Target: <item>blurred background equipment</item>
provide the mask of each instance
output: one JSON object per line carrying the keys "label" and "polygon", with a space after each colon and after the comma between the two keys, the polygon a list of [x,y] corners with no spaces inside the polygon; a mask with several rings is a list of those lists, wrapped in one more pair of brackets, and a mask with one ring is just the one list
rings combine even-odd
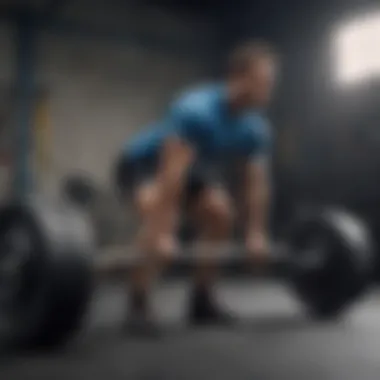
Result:
{"label": "blurred background equipment", "polygon": [[60,187],[60,197],[64,199],[68,204],[77,208],[88,216],[92,222],[97,247],[105,247],[125,243],[130,236],[132,236],[134,230],[128,223],[124,207],[115,195],[115,192],[108,188],[97,182],[86,173],[79,172],[75,172],[63,178]]}
{"label": "blurred background equipment", "polygon": [[14,114],[15,100],[14,93],[8,85],[3,82],[0,92],[0,145],[0,199],[2,199],[8,195],[11,190],[11,184],[12,178],[14,157],[12,131],[15,125]]}
{"label": "blurred background equipment", "polygon": [[62,188],[62,197],[75,206],[81,209],[87,210],[85,209],[98,198],[99,190],[90,178],[89,178],[84,175],[77,174],[73,174],[63,179]]}
{"label": "blurred background equipment", "polygon": [[52,134],[52,124],[50,118],[49,95],[47,91],[43,89],[40,89],[36,96],[35,103],[36,101],[34,116],[35,114],[34,131],[34,170],[35,168],[36,185],[39,191],[43,193],[44,189],[40,187],[43,186],[47,179],[51,175],[53,159],[52,152],[53,137]]}

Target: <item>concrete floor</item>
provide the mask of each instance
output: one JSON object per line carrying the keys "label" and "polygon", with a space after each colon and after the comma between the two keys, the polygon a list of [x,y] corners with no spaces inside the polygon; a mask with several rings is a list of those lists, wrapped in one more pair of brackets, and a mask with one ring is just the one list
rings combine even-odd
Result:
{"label": "concrete floor", "polygon": [[102,287],[95,299],[87,330],[65,351],[52,354],[24,354],[10,357],[6,355],[1,358],[0,369],[0,378],[6,380],[100,379],[157,380],[233,380],[271,379],[340,380],[367,380],[380,378],[380,292],[376,290],[369,294],[347,314],[344,320],[331,323],[317,323],[307,319],[297,303],[281,284],[270,282],[232,281],[221,284],[220,299],[242,316],[242,323],[237,328],[221,329],[187,329],[184,323],[184,313],[186,302],[186,282],[170,282],[161,287],[156,296],[156,301],[161,317],[168,327],[167,335],[159,341],[149,341],[120,335],[118,331],[123,314],[123,295],[117,287]]}

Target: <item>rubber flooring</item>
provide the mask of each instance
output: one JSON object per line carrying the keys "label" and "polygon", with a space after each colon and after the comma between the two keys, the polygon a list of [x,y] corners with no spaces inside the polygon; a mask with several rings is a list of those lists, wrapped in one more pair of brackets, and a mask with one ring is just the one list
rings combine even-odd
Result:
{"label": "rubber flooring", "polygon": [[155,295],[155,305],[167,332],[160,340],[148,340],[122,335],[120,329],[125,309],[125,298],[119,286],[101,286],[94,298],[86,328],[66,349],[50,353],[35,353],[3,354],[0,363],[0,379],[5,380],[86,380],[115,380],[119,379],[138,380],[288,380],[306,379],[359,380],[380,379],[380,293],[378,289],[373,289],[339,321],[319,322],[308,319],[301,307],[283,284],[269,281],[230,280],[220,284],[219,294],[221,301],[240,316],[241,320],[238,326],[226,328],[187,328],[185,321],[186,299],[188,283],[184,281],[173,281],[163,284]]}

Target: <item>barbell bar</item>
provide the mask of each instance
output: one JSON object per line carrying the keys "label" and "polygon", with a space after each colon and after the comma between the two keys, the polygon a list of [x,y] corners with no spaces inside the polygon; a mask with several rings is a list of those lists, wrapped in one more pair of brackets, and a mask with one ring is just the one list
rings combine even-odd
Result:
{"label": "barbell bar", "polygon": [[[144,257],[131,247],[120,247],[101,254],[97,252],[92,225],[82,213],[63,202],[55,202],[40,197],[8,202],[0,210],[0,340],[25,345],[58,345],[67,342],[80,327],[87,310],[94,288],[96,273],[106,268],[130,269]],[[284,242],[272,248],[271,263],[284,263],[287,270],[289,285],[306,309],[319,316],[330,317],[340,314],[350,306],[368,287],[374,262],[371,238],[365,225],[359,218],[346,211],[338,209],[324,208],[295,218],[289,225],[289,231]],[[200,259],[216,259],[218,263],[229,265],[247,259],[242,245],[223,244],[199,251],[197,245],[186,246],[175,256],[174,261],[190,265],[198,263]]]}
{"label": "barbell bar", "polygon": [[[215,262],[218,266],[227,267],[246,264],[249,265],[249,255],[245,245],[228,242],[209,245],[196,244],[182,245],[179,250],[168,260],[168,264],[177,265],[187,267],[193,267],[197,265],[201,262]],[[316,244],[307,248],[299,258],[293,263],[294,257],[289,254],[287,247],[285,243],[279,243],[271,246],[268,256],[263,266],[286,268],[295,268],[306,271],[318,270],[323,264],[324,255],[321,251],[323,247],[316,245],[320,242],[315,242]],[[106,274],[115,271],[127,271],[149,259],[148,257],[137,250],[135,246],[125,246],[121,245],[104,249],[95,256],[94,263],[94,270],[100,274]]]}

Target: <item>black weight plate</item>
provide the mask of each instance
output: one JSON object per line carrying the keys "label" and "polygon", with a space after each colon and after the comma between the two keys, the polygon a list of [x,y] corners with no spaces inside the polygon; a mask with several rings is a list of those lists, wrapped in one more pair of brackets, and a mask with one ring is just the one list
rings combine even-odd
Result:
{"label": "black weight plate", "polygon": [[[315,316],[328,317],[337,316],[353,303],[357,297],[361,295],[368,285],[372,274],[374,259],[372,249],[372,244],[367,228],[361,220],[346,212],[339,210],[327,209],[314,214],[305,215],[296,222],[289,237],[289,254],[293,255],[294,268],[290,270],[290,279],[297,294],[305,305]],[[308,267],[297,266],[297,262],[307,259],[307,255],[312,256],[317,253],[318,258],[317,265]]]}
{"label": "black weight plate", "polygon": [[97,197],[100,192],[93,180],[86,175],[81,173],[77,173],[66,177],[62,181],[61,187],[62,197],[66,200],[76,206],[81,207],[86,207]]}
{"label": "black weight plate", "polygon": [[15,271],[19,280],[16,288],[10,280],[0,287],[12,289],[9,296],[6,291],[0,306],[0,324],[2,341],[13,345],[30,347],[59,345],[66,342],[81,325],[92,290],[92,238],[86,224],[76,212],[65,205],[58,205],[42,199],[29,199],[22,202],[13,202],[5,206],[0,212],[0,251],[2,242],[5,248],[0,256],[0,285],[2,272],[4,277],[6,264],[7,250],[13,255],[19,249],[7,241],[7,236],[16,230],[27,242],[22,261]]}

